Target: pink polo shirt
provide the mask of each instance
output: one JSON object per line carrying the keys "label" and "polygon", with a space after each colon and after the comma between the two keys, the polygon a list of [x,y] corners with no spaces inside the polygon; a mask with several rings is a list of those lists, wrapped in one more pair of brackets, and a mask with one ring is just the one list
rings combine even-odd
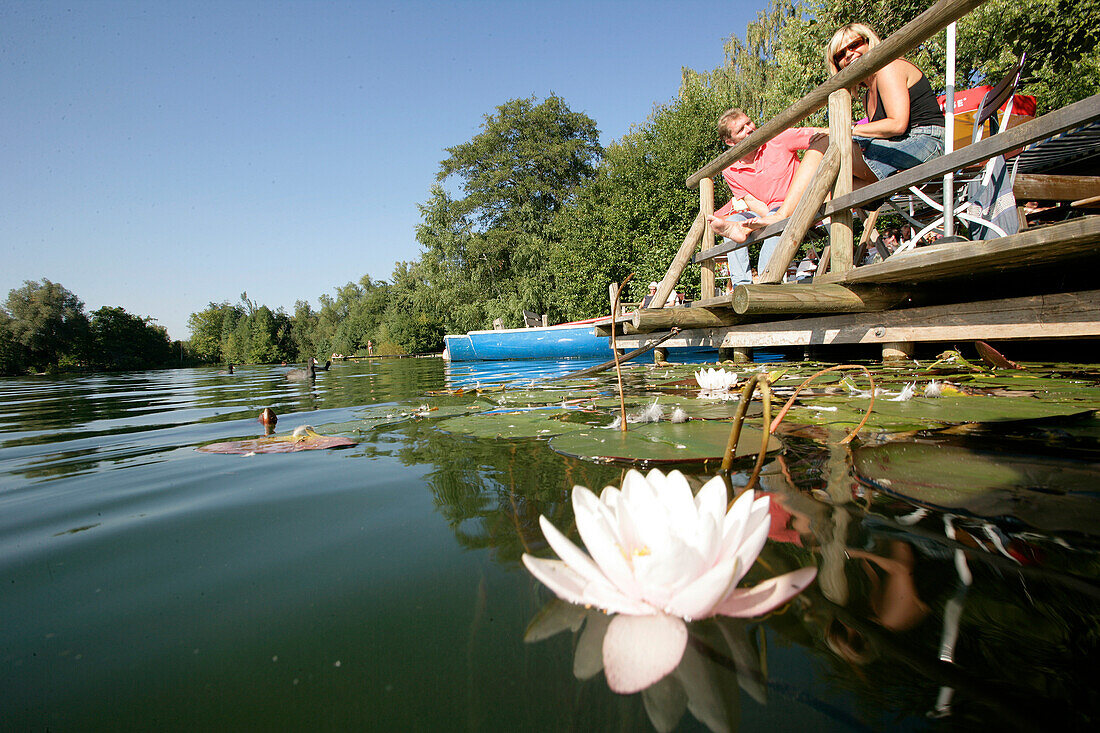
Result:
{"label": "pink polo shirt", "polygon": [[748,193],[766,204],[769,209],[777,207],[784,201],[799,162],[795,151],[807,149],[810,139],[815,133],[814,128],[791,128],[782,132],[756,151],[752,162],[736,161],[723,171],[723,176],[730,188],[734,198],[742,198]]}

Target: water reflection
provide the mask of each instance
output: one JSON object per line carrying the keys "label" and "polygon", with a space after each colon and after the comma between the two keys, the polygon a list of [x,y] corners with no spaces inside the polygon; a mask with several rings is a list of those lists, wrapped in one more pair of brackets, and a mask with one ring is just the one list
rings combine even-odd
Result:
{"label": "water reflection", "polygon": [[[693,622],[681,664],[655,685],[627,698],[610,692],[603,677],[600,639],[609,617],[586,612],[556,619],[551,596],[521,566],[522,553],[547,554],[540,514],[574,537],[571,487],[621,485],[621,468],[561,457],[538,438],[478,438],[442,432],[439,416],[474,406],[477,395],[430,395],[464,379],[436,359],[377,360],[335,365],[311,386],[288,384],[278,367],[238,367],[231,376],[200,369],[90,377],[0,379],[0,646],[4,651],[4,724],[14,729],[82,729],[161,726],[165,729],[293,729],[382,727],[389,729],[738,729],[1087,729],[1100,715],[1092,669],[1100,651],[1100,546],[1094,487],[1100,434],[1095,418],[957,428],[843,450],[823,427],[793,429],[762,477],[773,513],[760,576],[815,564],[820,580],[788,605],[763,619]],[[199,453],[195,446],[262,436],[257,416],[265,406],[278,412],[280,435],[302,425],[335,426],[360,441],[344,451],[247,458]],[[665,373],[641,364],[625,375],[629,385]]]}

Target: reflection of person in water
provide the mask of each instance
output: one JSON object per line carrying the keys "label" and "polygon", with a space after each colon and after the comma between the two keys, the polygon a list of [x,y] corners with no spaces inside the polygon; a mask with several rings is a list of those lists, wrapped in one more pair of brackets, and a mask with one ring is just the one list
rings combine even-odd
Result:
{"label": "reflection of person in water", "polygon": [[[868,598],[871,612],[870,620],[893,632],[900,632],[915,628],[929,613],[931,608],[919,597],[914,577],[915,557],[912,547],[902,540],[889,540],[887,557],[858,549],[847,549],[848,557],[859,562],[870,583]],[[839,655],[853,663],[865,664],[873,658],[861,633],[834,619],[827,630],[826,639],[830,647]]]}

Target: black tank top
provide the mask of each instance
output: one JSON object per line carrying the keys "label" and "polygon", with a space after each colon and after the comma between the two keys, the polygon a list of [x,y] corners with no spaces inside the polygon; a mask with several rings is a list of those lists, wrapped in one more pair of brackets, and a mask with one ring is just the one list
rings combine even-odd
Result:
{"label": "black tank top", "polygon": [[[937,99],[926,77],[922,74],[919,80],[908,89],[909,94],[910,108],[909,122],[905,135],[914,127],[932,125],[942,127],[946,125],[943,113],[940,109]],[[871,122],[886,118],[886,113],[879,99]],[[868,101],[865,96],[865,106]]]}

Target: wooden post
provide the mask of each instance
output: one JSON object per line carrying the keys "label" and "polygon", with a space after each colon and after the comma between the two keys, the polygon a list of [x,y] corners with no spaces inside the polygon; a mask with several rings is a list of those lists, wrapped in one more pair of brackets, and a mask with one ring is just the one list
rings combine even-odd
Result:
{"label": "wooden post", "polygon": [[658,347],[654,349],[654,364],[658,364],[662,362],[667,362],[668,356],[668,349],[663,347]]}
{"label": "wooden post", "polygon": [[882,345],[882,361],[885,363],[895,363],[901,361],[907,361],[911,359],[914,350],[914,346],[913,342],[884,342]]}
{"label": "wooden post", "polygon": [[789,219],[779,242],[758,282],[763,283],[781,283],[788,266],[818,215],[819,210],[836,179],[840,163],[840,154],[835,142],[830,142],[813,179]]}
{"label": "wooden post", "polygon": [[[852,192],[852,155],[851,93],[846,89],[838,89],[829,95],[829,105],[830,146],[837,146],[840,157],[838,174],[833,189],[833,198],[837,199]],[[853,268],[853,219],[851,209],[831,215],[830,241],[833,272],[845,272]]]}
{"label": "wooden post", "polygon": [[[699,189],[700,199],[700,214],[704,220],[704,230],[702,238],[701,248],[704,252],[714,247],[715,243],[715,236],[710,225],[705,218],[714,213],[714,180],[708,177],[701,180]],[[707,260],[701,263],[700,298],[713,298],[715,294],[715,276],[713,260]]]}

